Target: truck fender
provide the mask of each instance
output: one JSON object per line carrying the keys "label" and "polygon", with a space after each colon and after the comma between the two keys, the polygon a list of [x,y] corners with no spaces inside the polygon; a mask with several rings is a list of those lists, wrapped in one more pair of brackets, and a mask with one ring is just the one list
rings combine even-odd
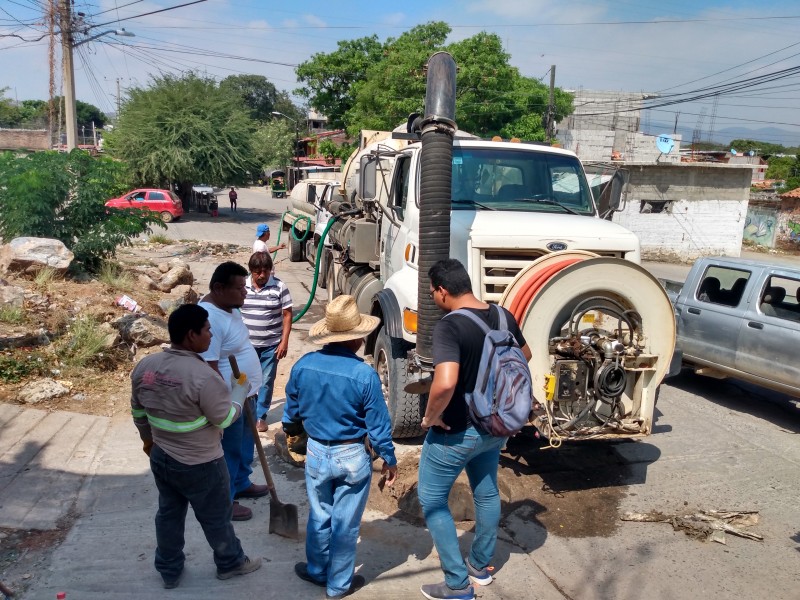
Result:
{"label": "truck fender", "polygon": [[[393,291],[385,288],[375,295],[372,312],[373,316],[379,316],[382,320],[382,327],[386,328],[387,332],[390,337],[402,338],[402,318],[398,301]],[[365,353],[370,354],[373,352],[377,334],[377,330],[367,338]]]}

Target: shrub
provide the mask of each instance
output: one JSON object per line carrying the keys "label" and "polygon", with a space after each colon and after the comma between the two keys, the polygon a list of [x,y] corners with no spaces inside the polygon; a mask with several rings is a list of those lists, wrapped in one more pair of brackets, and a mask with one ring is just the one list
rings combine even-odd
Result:
{"label": "shrub", "polygon": [[162,234],[153,234],[148,239],[149,243],[154,244],[159,244],[168,245],[173,243],[172,239]]}
{"label": "shrub", "polygon": [[118,265],[110,261],[106,261],[102,263],[99,274],[99,280],[106,285],[114,289],[122,291],[131,291],[134,286],[134,280],[132,276]]}
{"label": "shrub", "polygon": [[28,377],[35,375],[40,375],[45,371],[46,362],[38,353],[24,353],[17,351],[0,355],[0,381],[7,383],[16,383]]}
{"label": "shrub", "polygon": [[51,284],[57,278],[57,271],[51,267],[46,266],[37,272],[34,278],[34,283],[37,289],[42,290],[48,290]]}
{"label": "shrub", "polygon": [[76,319],[70,326],[66,344],[59,353],[64,363],[70,366],[79,367],[83,366],[103,351],[105,343],[106,334],[92,316],[83,316]]}
{"label": "shrub", "polygon": [[24,322],[25,318],[23,309],[21,307],[3,306],[0,309],[0,321],[12,324],[19,324]]}
{"label": "shrub", "polygon": [[75,150],[70,153],[46,152],[35,153],[25,156],[17,156],[10,152],[0,154],[0,213],[0,237],[7,240],[22,236],[53,238],[62,241],[75,255],[76,262],[90,270],[97,270],[103,260],[114,256],[118,246],[127,245],[142,233],[150,233],[153,225],[164,227],[157,215],[137,210],[108,210],[104,205],[106,200],[123,192],[129,187],[126,168],[123,163],[106,158],[93,158],[86,152]]}

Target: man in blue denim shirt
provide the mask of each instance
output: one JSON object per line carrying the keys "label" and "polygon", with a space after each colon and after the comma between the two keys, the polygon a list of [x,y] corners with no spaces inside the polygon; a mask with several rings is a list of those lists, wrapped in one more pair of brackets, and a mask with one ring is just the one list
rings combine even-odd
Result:
{"label": "man in blue denim shirt", "polygon": [[282,422],[287,435],[296,435],[304,429],[308,436],[305,475],[310,508],[306,540],[306,562],[295,564],[295,572],[300,578],[326,589],[326,598],[344,598],[364,585],[364,576],[354,574],[356,548],[361,520],[368,497],[372,471],[371,460],[364,443],[367,436],[373,449],[383,460],[382,472],[386,475],[386,485],[392,486],[396,478],[397,464],[391,437],[391,425],[378,374],[356,355],[364,340],[380,323],[379,318],[360,314],[353,296],[339,296],[327,306],[325,318],[311,327],[308,340],[324,346],[321,350],[304,355],[293,367],[286,388],[286,402]]}

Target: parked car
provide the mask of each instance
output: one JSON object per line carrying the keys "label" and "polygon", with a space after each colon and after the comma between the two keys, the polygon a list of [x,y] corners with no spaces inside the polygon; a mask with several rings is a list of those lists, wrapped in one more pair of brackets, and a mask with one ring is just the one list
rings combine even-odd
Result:
{"label": "parked car", "polygon": [[168,223],[181,217],[184,213],[181,200],[174,192],[162,189],[137,189],[126,194],[121,197],[109,200],[105,203],[105,207],[118,208],[133,208],[144,209],[158,213],[163,222]]}
{"label": "parked car", "polygon": [[719,257],[697,259],[684,283],[667,280],[661,280],[674,306],[678,334],[676,351],[682,352],[683,363],[692,367],[700,374],[721,378],[730,376],[800,398],[800,361],[795,353],[800,337],[800,269],[757,261]]}

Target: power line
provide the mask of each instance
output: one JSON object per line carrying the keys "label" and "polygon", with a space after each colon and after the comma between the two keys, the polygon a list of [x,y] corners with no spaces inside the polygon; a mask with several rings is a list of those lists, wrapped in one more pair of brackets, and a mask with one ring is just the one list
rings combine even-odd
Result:
{"label": "power line", "polygon": [[171,11],[180,8],[205,2],[208,0],[193,0],[193,1],[178,5],[144,13],[137,15],[121,18],[123,19],[117,19],[103,23],[90,25],[87,29],[90,29],[102,26],[151,15]]}

